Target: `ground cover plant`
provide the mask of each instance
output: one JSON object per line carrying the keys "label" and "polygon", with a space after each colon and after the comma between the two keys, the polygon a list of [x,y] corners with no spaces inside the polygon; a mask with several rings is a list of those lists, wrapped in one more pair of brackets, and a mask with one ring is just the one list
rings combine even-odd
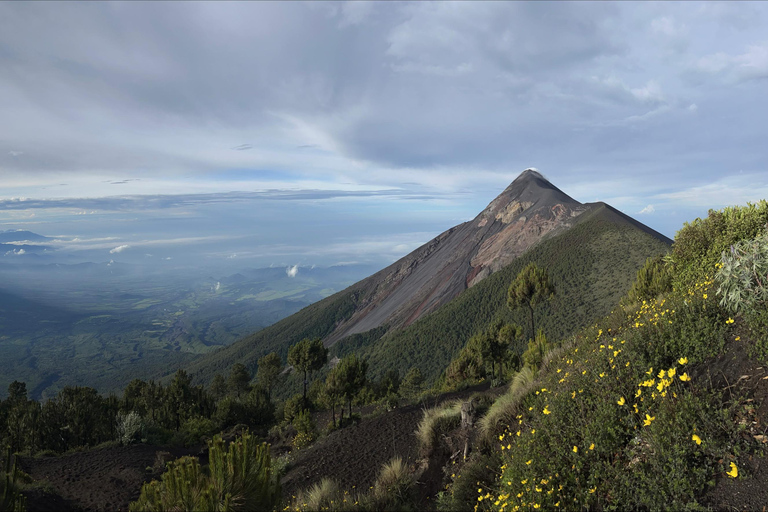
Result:
{"label": "ground cover plant", "polygon": [[[495,480],[479,482],[473,501],[475,510],[600,509],[694,510],[701,508],[704,492],[719,480],[748,477],[747,457],[762,454],[762,443],[751,422],[737,420],[753,406],[730,386],[718,388],[706,374],[707,365],[726,348],[726,339],[741,340],[733,332],[736,314],[722,306],[713,275],[727,262],[724,244],[740,242],[712,227],[732,223],[751,228],[739,231],[750,241],[766,210],[764,206],[710,213],[710,219],[698,220],[680,231],[685,248],[676,248],[667,263],[675,290],[639,302],[625,301],[625,306],[561,345],[557,354],[546,358],[529,393],[507,398],[504,409],[506,419],[493,434],[502,461]],[[719,257],[704,266],[698,258],[715,254]],[[648,280],[648,268],[639,280]]]}

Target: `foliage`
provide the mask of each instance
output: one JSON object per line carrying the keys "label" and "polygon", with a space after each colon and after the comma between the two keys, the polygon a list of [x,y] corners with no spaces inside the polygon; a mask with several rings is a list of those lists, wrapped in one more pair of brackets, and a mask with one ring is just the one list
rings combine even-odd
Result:
{"label": "foliage", "polygon": [[141,440],[142,438],[145,427],[144,422],[140,415],[135,411],[131,411],[128,413],[123,413],[122,411],[118,413],[116,421],[117,435],[118,441],[123,445],[128,445]]}
{"label": "foliage", "polygon": [[228,380],[228,391],[238,397],[248,392],[250,387],[249,385],[251,378],[251,376],[246,367],[241,363],[236,363],[232,366]]}
{"label": "foliage", "polygon": [[461,415],[461,401],[454,401],[444,403],[438,406],[425,410],[416,432],[416,436],[419,442],[421,452],[424,457],[428,457],[432,450],[437,437],[442,430],[450,427],[458,425]]}
{"label": "foliage", "polygon": [[321,369],[327,361],[328,351],[324,346],[320,338],[311,339],[306,338],[301,341],[289,349],[288,356],[288,362],[297,370],[303,372],[304,378],[303,396],[305,400],[307,396],[307,376],[313,372]]}
{"label": "foliage", "polygon": [[753,239],[763,231],[768,221],[768,201],[762,200],[755,204],[750,203],[743,207],[729,207],[718,211],[710,210],[706,219],[698,218],[691,222],[687,223],[677,232],[671,253],[668,259],[674,274],[673,286],[678,289],[688,289],[703,275],[713,269],[721,257],[722,253],[738,242]]}
{"label": "foliage", "polygon": [[765,309],[768,305],[768,231],[751,240],[746,240],[735,244],[730,247],[730,251],[723,251],[715,279],[719,285],[717,293],[721,298],[720,305],[732,312],[737,313],[749,309]]}
{"label": "foliage", "polygon": [[12,452],[9,445],[5,451],[5,456],[0,474],[0,511],[5,512],[22,512],[26,511],[26,500],[18,488],[19,477],[20,471],[17,465],[16,457]]}
{"label": "foliage", "polygon": [[399,391],[400,395],[406,398],[412,399],[413,398],[420,394],[423,388],[424,378],[421,371],[418,367],[413,367],[408,370],[400,384]]}
{"label": "foliage", "polygon": [[282,370],[282,363],[280,358],[275,352],[271,352],[258,360],[258,368],[256,376],[257,383],[267,391],[268,396],[271,396],[272,389],[277,383]]}
{"label": "foliage", "polygon": [[670,292],[672,289],[672,275],[667,268],[661,255],[648,258],[642,268],[638,270],[636,279],[623,301],[624,304],[630,304],[652,299],[660,295]]}
{"label": "foliage", "polygon": [[510,423],[519,410],[521,398],[531,390],[534,378],[534,374],[530,367],[525,367],[518,372],[512,380],[506,393],[495,400],[485,415],[481,417],[478,423],[479,432],[483,438],[487,439],[491,436],[497,433],[501,425]]}
{"label": "foliage", "polygon": [[206,471],[195,457],[184,457],[168,464],[167,470],[160,481],[155,480],[143,486],[138,501],[131,504],[130,512],[176,510],[217,511],[275,510],[279,506],[280,485],[272,469],[268,445],[258,443],[250,434],[245,434],[226,445],[219,435],[208,443],[209,453],[209,464]]}
{"label": "foliage", "polygon": [[542,364],[543,360],[550,348],[543,330],[540,329],[536,335],[535,340],[530,340],[528,344],[528,348],[522,355],[522,359],[524,362],[526,367],[536,372]]}
{"label": "foliage", "polygon": [[350,419],[352,414],[351,409],[352,401],[356,394],[362,390],[366,383],[366,375],[368,366],[366,362],[358,358],[357,355],[352,354],[343,358],[335,368],[330,372],[329,377],[330,389],[338,391],[341,390],[349,406],[349,413]]}
{"label": "foliage", "polygon": [[304,409],[294,419],[292,423],[297,432],[297,433],[293,440],[293,444],[294,448],[299,449],[305,448],[315,441],[318,435],[316,425],[309,410]]}
{"label": "foliage", "polygon": [[523,268],[508,288],[507,297],[507,305],[512,311],[520,307],[527,307],[530,313],[531,338],[534,338],[536,331],[534,317],[534,308],[539,304],[552,298],[555,293],[555,289],[550,280],[549,274],[545,268],[541,268],[535,263],[530,263]]}

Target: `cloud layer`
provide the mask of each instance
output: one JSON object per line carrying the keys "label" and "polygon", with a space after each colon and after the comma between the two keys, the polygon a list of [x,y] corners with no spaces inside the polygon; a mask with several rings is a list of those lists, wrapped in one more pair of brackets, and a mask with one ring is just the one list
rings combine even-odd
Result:
{"label": "cloud layer", "polygon": [[[763,137],[767,120],[768,39],[764,31],[768,5],[760,3],[571,3],[526,2],[158,3],[4,3],[0,7],[0,105],[5,121],[0,127],[0,208],[9,216],[55,206],[49,199],[59,197],[63,209],[77,197],[80,213],[172,201],[166,196],[180,194],[175,203],[220,200],[203,192],[248,192],[294,200],[362,198],[367,194],[409,196],[412,215],[418,215],[437,197],[450,197],[462,210],[481,205],[530,165],[541,168],[555,184],[581,201],[605,200],[629,213],[642,212],[651,226],[672,236],[678,217],[705,214],[706,208],[744,201],[751,184],[731,187],[728,196],[706,195],[713,202],[702,205],[683,194],[705,192],[722,179],[759,176],[767,171]],[[144,199],[101,198],[114,195],[151,196]]]}

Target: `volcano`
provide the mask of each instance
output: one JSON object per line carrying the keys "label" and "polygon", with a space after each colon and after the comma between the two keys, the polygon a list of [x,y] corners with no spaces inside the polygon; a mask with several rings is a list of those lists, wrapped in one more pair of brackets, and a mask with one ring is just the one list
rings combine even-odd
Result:
{"label": "volcano", "polygon": [[451,228],[384,269],[338,293],[322,300],[264,330],[219,351],[205,356],[189,369],[206,381],[211,373],[228,367],[236,361],[253,367],[258,356],[273,350],[284,353],[290,345],[305,337],[320,337],[328,347],[354,335],[380,338],[382,334],[396,332],[431,314],[464,292],[508,265],[539,244],[569,230],[578,224],[597,217],[612,224],[630,226],[669,246],[671,240],[604,203],[581,203],[561,191],[535,169],[526,169],[474,219]]}

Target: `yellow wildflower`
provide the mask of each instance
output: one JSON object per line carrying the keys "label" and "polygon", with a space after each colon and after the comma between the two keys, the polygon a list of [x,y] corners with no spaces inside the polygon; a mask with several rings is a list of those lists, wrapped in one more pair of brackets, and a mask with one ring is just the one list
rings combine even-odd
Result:
{"label": "yellow wildflower", "polygon": [[738,469],[735,463],[731,462],[730,464],[731,470],[725,474],[733,478],[737,478],[738,476]]}
{"label": "yellow wildflower", "polygon": [[726,322],[726,324],[730,324],[734,323],[734,319],[733,319],[729,317],[729,318]]}
{"label": "yellow wildflower", "polygon": [[697,445],[701,445],[702,441],[700,437],[698,435],[694,434],[692,435],[692,439]]}
{"label": "yellow wildflower", "polygon": [[578,453],[578,447],[574,445],[572,450],[574,453]]}
{"label": "yellow wildflower", "polygon": [[589,450],[594,450],[595,446],[595,445],[596,444],[592,443],[589,448]]}
{"label": "yellow wildflower", "polygon": [[548,408],[548,404],[543,410],[542,412],[546,415],[551,414],[551,412]]}
{"label": "yellow wildflower", "polygon": [[625,398],[622,396],[617,402],[617,403],[619,406],[623,406],[626,402],[625,403]]}
{"label": "yellow wildflower", "polygon": [[525,463],[528,465],[532,464],[532,458],[531,460],[529,460]]}
{"label": "yellow wildflower", "polygon": [[647,414],[646,413],[646,418],[644,421],[644,426],[650,426],[651,423],[654,419],[655,421],[655,416],[651,416]]}
{"label": "yellow wildflower", "polygon": [[667,373],[668,377],[671,379],[676,375],[676,369],[674,368],[670,368]]}
{"label": "yellow wildflower", "polygon": [[680,380],[686,382],[691,380],[691,379],[686,372],[679,376]]}

